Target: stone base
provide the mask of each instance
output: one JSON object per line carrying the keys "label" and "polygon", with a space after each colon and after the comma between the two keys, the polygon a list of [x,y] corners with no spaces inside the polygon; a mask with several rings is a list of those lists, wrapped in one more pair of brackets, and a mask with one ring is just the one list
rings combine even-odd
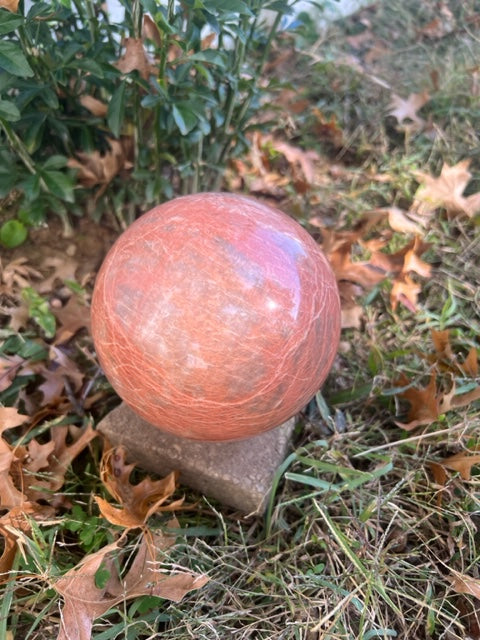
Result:
{"label": "stone base", "polygon": [[293,418],[276,428],[260,435],[242,441],[226,442],[204,442],[188,440],[163,432],[139,417],[126,405],[122,404],[111,412],[99,423],[98,428],[113,445],[125,445],[130,460],[136,462],[141,468],[164,476],[173,470],[180,471],[180,483],[191,487],[247,514],[261,513],[266,506],[275,472],[287,454],[295,422]]}

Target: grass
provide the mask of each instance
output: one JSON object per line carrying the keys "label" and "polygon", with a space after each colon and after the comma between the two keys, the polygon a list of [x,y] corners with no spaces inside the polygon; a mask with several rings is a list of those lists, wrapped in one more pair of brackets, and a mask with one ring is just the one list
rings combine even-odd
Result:
{"label": "grass", "polygon": [[[393,422],[404,409],[392,391],[400,371],[422,384],[430,369],[418,352],[432,351],[430,331],[450,329],[455,350],[464,354],[471,346],[480,347],[480,301],[479,228],[475,220],[448,220],[440,215],[428,228],[429,260],[435,265],[434,276],[423,282],[419,310],[390,309],[388,283],[363,299],[365,318],[361,329],[344,329],[338,358],[318,401],[318,410],[306,413],[292,443],[292,452],[279,471],[265,518],[246,519],[201,495],[186,495],[198,508],[177,514],[182,532],[168,562],[210,574],[210,583],[177,604],[145,596],[124,604],[96,621],[94,640],[128,639],[197,640],[363,640],[395,638],[453,640],[480,637],[478,601],[474,595],[457,593],[453,578],[457,573],[477,578],[480,549],[480,473],[475,466],[468,481],[450,471],[444,487],[435,482],[428,463],[479,445],[480,407],[478,403],[447,413],[429,427],[407,433]],[[315,148],[344,170],[339,177],[313,187],[311,210],[349,226],[372,207],[411,202],[416,186],[413,170],[438,172],[442,161],[453,164],[467,157],[472,159],[472,193],[479,190],[478,124],[479,96],[473,91],[479,50],[476,2],[448,3],[455,16],[455,30],[436,39],[418,36],[418,28],[435,18],[438,3],[424,2],[419,16],[417,3],[380,3],[364,13],[375,36],[390,47],[389,52],[369,68],[403,96],[431,87],[431,70],[441,71],[440,86],[424,109],[440,131],[433,141],[425,132],[405,137],[386,116],[391,92],[351,68],[331,62],[352,52],[346,36],[364,29],[365,22],[354,19],[336,25],[318,41],[303,43],[299,62],[307,70],[300,89],[314,105],[336,115],[346,140],[342,149],[333,149],[313,134],[308,116],[298,116],[296,142],[307,148]],[[16,561],[17,579],[1,587],[0,639],[44,640],[54,637],[59,621],[59,602],[53,590],[44,588],[92,549],[110,539],[112,532],[99,518],[90,496],[99,492],[98,453],[75,463],[65,489],[77,507],[62,522],[35,529],[32,537],[24,536]],[[391,175],[390,183],[376,182],[368,178],[372,171]],[[96,534],[81,540],[78,534],[79,518],[85,532]],[[165,522],[157,515],[150,522],[152,528]],[[89,471],[86,480],[81,473],[86,463]]]}

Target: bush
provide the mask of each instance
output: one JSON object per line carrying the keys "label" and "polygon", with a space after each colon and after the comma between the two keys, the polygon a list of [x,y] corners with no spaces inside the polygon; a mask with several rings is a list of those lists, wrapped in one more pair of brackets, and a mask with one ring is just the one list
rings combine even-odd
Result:
{"label": "bush", "polygon": [[[246,148],[246,134],[266,89],[260,86],[261,71],[283,15],[291,10],[287,0],[192,0],[175,1],[141,0],[125,1],[125,23],[112,25],[102,5],[85,0],[48,0],[35,2],[26,17],[0,8],[0,199],[15,193],[18,221],[0,235],[4,245],[13,246],[22,237],[21,228],[41,223],[50,211],[60,215],[70,233],[69,214],[83,215],[86,205],[98,218],[108,205],[124,227],[141,211],[175,194],[220,188],[226,160]],[[274,17],[270,27],[262,25],[261,10],[272,9]]]}

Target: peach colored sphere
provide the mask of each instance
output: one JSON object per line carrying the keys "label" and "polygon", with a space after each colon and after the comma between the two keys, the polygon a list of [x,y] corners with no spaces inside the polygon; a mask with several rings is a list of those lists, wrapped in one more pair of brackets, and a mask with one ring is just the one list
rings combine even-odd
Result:
{"label": "peach colored sphere", "polygon": [[143,419],[175,435],[198,440],[232,440],[254,436],[281,424],[304,407],[324,382],[337,351],[340,329],[340,303],[335,279],[326,258],[310,235],[291,217],[252,198],[222,193],[201,193],[175,199],[152,209],[136,221],[116,241],[99,271],[92,300],[92,331],[97,353],[105,374],[120,397]]}

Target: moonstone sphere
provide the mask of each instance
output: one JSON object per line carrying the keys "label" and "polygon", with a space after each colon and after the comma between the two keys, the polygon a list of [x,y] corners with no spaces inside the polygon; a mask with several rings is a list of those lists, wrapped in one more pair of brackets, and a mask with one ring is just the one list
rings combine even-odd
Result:
{"label": "moonstone sphere", "polygon": [[145,213],[120,236],[104,260],[97,278],[92,301],[92,334],[101,366],[117,394],[139,415],[162,430],[191,439],[219,441],[240,439],[259,434],[286,421],[304,407],[324,382],[337,350],[340,330],[340,303],[335,279],[327,260],[314,240],[297,222],[280,211],[251,198],[223,193],[201,193],[172,200]]}

